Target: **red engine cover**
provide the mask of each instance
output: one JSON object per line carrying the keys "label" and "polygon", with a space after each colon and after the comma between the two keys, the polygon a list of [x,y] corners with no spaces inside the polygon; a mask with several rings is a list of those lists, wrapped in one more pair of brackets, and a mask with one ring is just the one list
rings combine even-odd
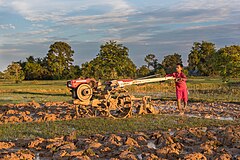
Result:
{"label": "red engine cover", "polygon": [[67,83],[67,87],[72,88],[76,88],[80,85],[83,84],[87,84],[92,83],[96,84],[96,80],[92,78],[86,78],[88,79],[83,79],[69,80]]}

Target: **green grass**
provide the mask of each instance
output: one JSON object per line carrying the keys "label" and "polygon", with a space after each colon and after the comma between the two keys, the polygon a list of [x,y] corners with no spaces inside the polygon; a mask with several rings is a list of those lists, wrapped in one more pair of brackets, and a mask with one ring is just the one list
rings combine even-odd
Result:
{"label": "green grass", "polygon": [[0,90],[1,95],[0,100],[0,104],[13,103],[18,103],[34,101],[41,103],[52,101],[52,102],[57,101],[67,101],[71,100],[71,95],[69,90],[66,86],[66,81],[24,81],[24,82],[17,84],[4,82],[0,82],[1,87]]}
{"label": "green grass", "polygon": [[[240,101],[240,79],[233,79],[229,82],[227,83],[223,83],[220,78],[219,78],[200,77],[202,78],[192,78],[188,79],[187,84],[188,89],[189,93],[189,100],[192,101],[198,101],[219,102],[235,102],[239,103]],[[128,87],[130,92],[135,95],[139,96],[148,95],[152,96],[154,98],[166,100],[175,100],[175,85],[173,81],[168,81],[162,83],[148,84],[140,86],[130,86]]]}
{"label": "green grass", "polygon": [[[23,83],[17,84],[12,83],[8,82],[0,81],[0,93],[1,95],[0,100],[0,104],[13,103],[18,103],[34,101],[41,103],[52,101],[71,101],[71,94],[69,90],[66,86],[66,81],[24,81]],[[196,78],[190,78],[187,83],[189,91],[189,97],[190,101],[207,101],[214,102],[212,101],[231,102],[240,102],[240,91],[239,93],[240,85],[240,79],[233,79],[228,83],[223,83],[220,78],[198,77]],[[130,93],[136,96],[151,95],[153,98],[169,100],[167,99],[175,100],[175,87],[173,81],[167,81],[167,82],[147,84],[138,86],[130,86],[126,87]]]}
{"label": "green grass", "polygon": [[36,137],[50,138],[67,135],[76,129],[78,136],[86,136],[98,133],[98,134],[123,133],[131,133],[141,131],[151,131],[162,130],[191,127],[214,126],[235,125],[239,125],[240,121],[239,120],[233,121],[205,119],[200,118],[186,117],[182,117],[170,115],[145,115],[131,118],[123,119],[102,118],[83,118],[78,120],[64,121],[47,122],[39,123],[34,122],[30,123],[8,124],[4,124],[0,125],[0,141],[6,140],[23,139],[32,139]]}

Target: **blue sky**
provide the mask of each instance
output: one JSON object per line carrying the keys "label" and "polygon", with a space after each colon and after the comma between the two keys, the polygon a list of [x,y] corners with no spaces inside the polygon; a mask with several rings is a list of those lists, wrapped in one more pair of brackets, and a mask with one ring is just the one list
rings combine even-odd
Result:
{"label": "blue sky", "polygon": [[187,57],[194,41],[207,41],[215,43],[218,49],[227,45],[239,45],[240,41],[240,0],[234,0],[152,0],[103,0],[99,1],[91,0],[0,0],[0,71],[5,70],[8,64],[14,61],[24,60],[31,55],[37,58],[46,56],[50,45],[57,41],[63,41],[68,43],[75,52],[74,54],[75,64],[79,65],[94,58],[99,51],[100,45],[110,40],[115,40],[120,43],[129,48],[129,53],[131,58],[138,67],[144,64],[144,58],[147,54],[152,53],[156,55],[161,63],[164,56],[175,53],[181,54],[185,65],[187,64]]}

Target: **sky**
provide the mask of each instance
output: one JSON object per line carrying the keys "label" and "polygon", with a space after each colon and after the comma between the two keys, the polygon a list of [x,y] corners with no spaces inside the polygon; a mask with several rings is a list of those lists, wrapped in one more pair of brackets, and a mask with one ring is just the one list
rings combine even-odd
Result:
{"label": "sky", "polygon": [[25,61],[27,57],[32,56],[36,58],[41,58],[45,57],[51,44],[58,41],[63,41],[69,44],[75,52],[74,55],[74,64],[79,65],[96,57],[100,50],[100,46],[110,40],[114,40],[126,46],[129,50],[129,56],[137,66],[145,65],[144,58],[149,53],[155,54],[160,63],[163,60],[164,56],[176,53],[181,54],[184,64],[187,65],[187,58],[192,46],[194,42],[208,41],[216,44],[216,49],[226,46],[240,44],[240,0],[146,0],[103,0],[99,1],[93,0],[0,0],[0,71],[4,71],[11,62],[20,60]]}

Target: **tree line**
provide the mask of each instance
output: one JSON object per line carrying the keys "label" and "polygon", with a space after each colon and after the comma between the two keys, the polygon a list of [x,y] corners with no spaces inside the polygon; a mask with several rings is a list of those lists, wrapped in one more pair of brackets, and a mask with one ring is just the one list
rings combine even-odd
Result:
{"label": "tree line", "polygon": [[[23,80],[54,80],[71,79],[79,77],[89,77],[105,79],[135,78],[158,74],[164,76],[165,74],[174,72],[177,63],[182,63],[181,55],[177,53],[165,56],[161,62],[157,59],[155,53],[147,54],[144,59],[145,63],[138,68],[129,57],[129,49],[125,46],[114,41],[110,41],[101,45],[99,52],[96,57],[89,61],[82,64],[81,66],[72,64],[74,61],[73,57],[74,53],[70,45],[65,42],[56,42],[50,45],[49,50],[45,57],[41,58],[36,58],[32,56],[27,57],[25,61],[12,62],[3,73],[0,73],[1,78],[15,80],[16,82],[20,82]],[[240,74],[240,46],[238,45],[226,46],[217,50],[214,43],[204,41],[200,42],[194,42],[192,47],[188,56],[188,66],[185,66],[184,71],[186,75],[203,76],[222,76],[223,80],[226,81],[231,77],[238,77]]]}

